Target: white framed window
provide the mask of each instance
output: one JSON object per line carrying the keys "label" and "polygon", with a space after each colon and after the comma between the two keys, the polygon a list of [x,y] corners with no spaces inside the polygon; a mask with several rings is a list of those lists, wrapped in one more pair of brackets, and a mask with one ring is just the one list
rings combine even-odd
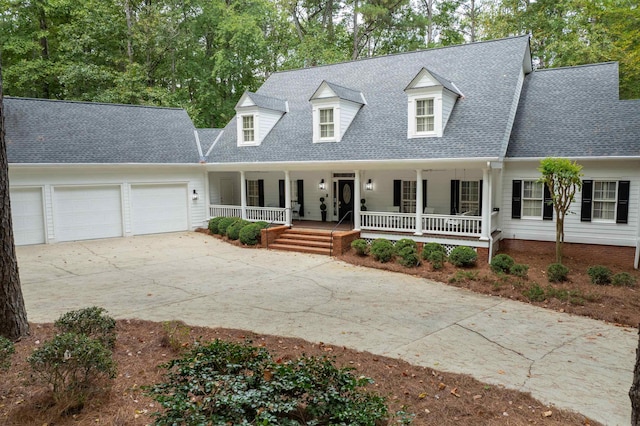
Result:
{"label": "white framed window", "polygon": [[475,215],[478,215],[479,209],[479,181],[460,181],[460,212],[463,213],[467,212],[471,212]]}
{"label": "white framed window", "polygon": [[247,180],[247,206],[259,206],[259,180]]}
{"label": "white framed window", "polygon": [[320,139],[325,139],[334,138],[335,133],[334,132],[335,127],[334,124],[334,108],[324,108],[319,110]]}
{"label": "white framed window", "polygon": [[416,181],[402,181],[401,186],[401,213],[416,213]]}
{"label": "white framed window", "polygon": [[615,214],[617,195],[617,181],[593,181],[593,204],[592,217],[594,220],[615,221]]}
{"label": "white framed window", "polygon": [[243,115],[242,118],[242,127],[243,143],[251,143],[255,142],[255,129],[254,124],[255,120],[253,115]]}
{"label": "white framed window", "polygon": [[416,133],[421,133],[434,132],[435,128],[434,99],[420,99],[415,101],[416,109],[415,117],[416,121]]}
{"label": "white framed window", "polygon": [[543,213],[543,204],[544,200],[543,187],[543,183],[538,181],[530,180],[526,180],[522,182],[522,217],[530,217],[541,218]]}

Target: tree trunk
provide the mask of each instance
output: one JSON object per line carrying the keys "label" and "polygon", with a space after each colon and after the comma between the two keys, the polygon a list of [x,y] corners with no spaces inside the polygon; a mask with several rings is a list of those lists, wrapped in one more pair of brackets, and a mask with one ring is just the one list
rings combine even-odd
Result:
{"label": "tree trunk", "polygon": [[638,347],[636,350],[636,361],[634,371],[633,380],[631,388],[629,392],[629,396],[631,400],[632,411],[631,422],[631,426],[640,426],[640,330],[639,332],[639,338]]}
{"label": "tree trunk", "polygon": [[133,63],[133,54],[132,39],[133,35],[132,28],[132,13],[130,4],[129,0],[125,0],[125,12],[127,27],[127,54],[130,65]]}
{"label": "tree trunk", "polygon": [[563,226],[563,222],[561,219],[557,218],[556,223],[556,263],[562,263],[562,242]]}
{"label": "tree trunk", "polygon": [[6,151],[2,81],[2,70],[0,61],[0,335],[14,341],[18,340],[29,333],[29,327],[19,279],[12,226],[10,206],[8,174],[8,163]]}

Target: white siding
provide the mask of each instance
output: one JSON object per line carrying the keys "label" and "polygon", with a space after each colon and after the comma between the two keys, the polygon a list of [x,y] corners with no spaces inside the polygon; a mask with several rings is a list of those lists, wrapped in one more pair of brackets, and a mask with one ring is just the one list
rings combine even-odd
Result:
{"label": "white siding", "polygon": [[268,134],[273,128],[282,116],[283,115],[281,112],[266,110],[262,109],[259,114],[259,132],[257,136],[259,139],[260,144]]}
{"label": "white siding", "polygon": [[340,140],[342,138],[361,107],[361,105],[348,101],[341,100],[340,105]]}
{"label": "white siding", "polygon": [[[584,179],[607,180],[627,180],[631,181],[628,220],[627,224],[619,224],[593,221],[589,222],[581,222],[580,215],[582,194],[578,191],[570,209],[571,213],[565,219],[565,242],[608,245],[635,246],[638,235],[638,211],[640,207],[640,172],[637,162],[629,161],[608,161],[603,159],[596,162],[588,161],[578,163],[583,165]],[[513,180],[528,179],[536,179],[541,176],[537,169],[539,162],[506,162],[503,174],[502,208],[501,213],[503,238],[509,238],[529,240],[555,241],[555,212],[554,220],[530,219],[512,219],[512,208],[511,197]]]}
{"label": "white siding", "polygon": [[451,93],[447,91],[444,91],[442,99],[442,128],[444,133],[447,123],[457,99],[457,95]]}
{"label": "white siding", "polygon": [[15,244],[17,245],[40,244],[45,242],[45,227],[44,220],[43,191],[43,187],[27,188],[14,188],[10,188],[11,210]]}
{"label": "white siding", "polygon": [[188,230],[188,208],[191,197],[188,193],[187,184],[145,184],[131,186],[132,211],[132,228],[135,235],[181,231]]}

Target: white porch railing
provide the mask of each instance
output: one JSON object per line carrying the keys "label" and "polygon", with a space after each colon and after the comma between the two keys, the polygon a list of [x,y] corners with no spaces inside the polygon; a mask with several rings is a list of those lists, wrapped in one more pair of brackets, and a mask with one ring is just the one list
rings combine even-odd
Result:
{"label": "white porch railing", "polygon": [[[481,236],[482,217],[478,216],[454,215],[442,215],[426,214],[422,216],[422,233],[477,237]],[[366,211],[361,213],[361,228],[365,230],[412,232],[416,232],[415,221],[415,214],[411,213],[395,213]]]}
{"label": "white porch railing", "polygon": [[492,211],[491,218],[491,229],[490,227],[491,233],[492,233],[498,229],[499,225],[499,219],[498,221],[499,216],[499,212],[497,211]]}
{"label": "white porch railing", "polygon": [[[286,223],[286,209],[277,207],[262,207],[246,206],[246,220],[251,221],[265,221],[265,222],[282,224]],[[227,217],[242,217],[242,210],[241,206],[229,205],[209,205],[209,218],[222,216]]]}

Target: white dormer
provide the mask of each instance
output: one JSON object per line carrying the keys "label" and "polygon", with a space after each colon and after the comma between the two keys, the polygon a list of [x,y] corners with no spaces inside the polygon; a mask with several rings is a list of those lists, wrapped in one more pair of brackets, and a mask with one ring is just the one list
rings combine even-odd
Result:
{"label": "white dormer", "polygon": [[257,146],[261,144],[264,139],[280,119],[288,110],[288,103],[283,100],[246,91],[242,96],[236,105],[237,139],[237,146]]}
{"label": "white dormer", "polygon": [[340,142],[355,117],[362,106],[366,104],[366,100],[361,92],[343,87],[326,81],[323,81],[310,99],[312,105],[313,123],[313,142]]}
{"label": "white dormer", "polygon": [[453,83],[424,68],[414,77],[414,78],[405,89],[408,97],[408,138],[437,137],[442,137],[445,128],[456,101],[462,94]]}

